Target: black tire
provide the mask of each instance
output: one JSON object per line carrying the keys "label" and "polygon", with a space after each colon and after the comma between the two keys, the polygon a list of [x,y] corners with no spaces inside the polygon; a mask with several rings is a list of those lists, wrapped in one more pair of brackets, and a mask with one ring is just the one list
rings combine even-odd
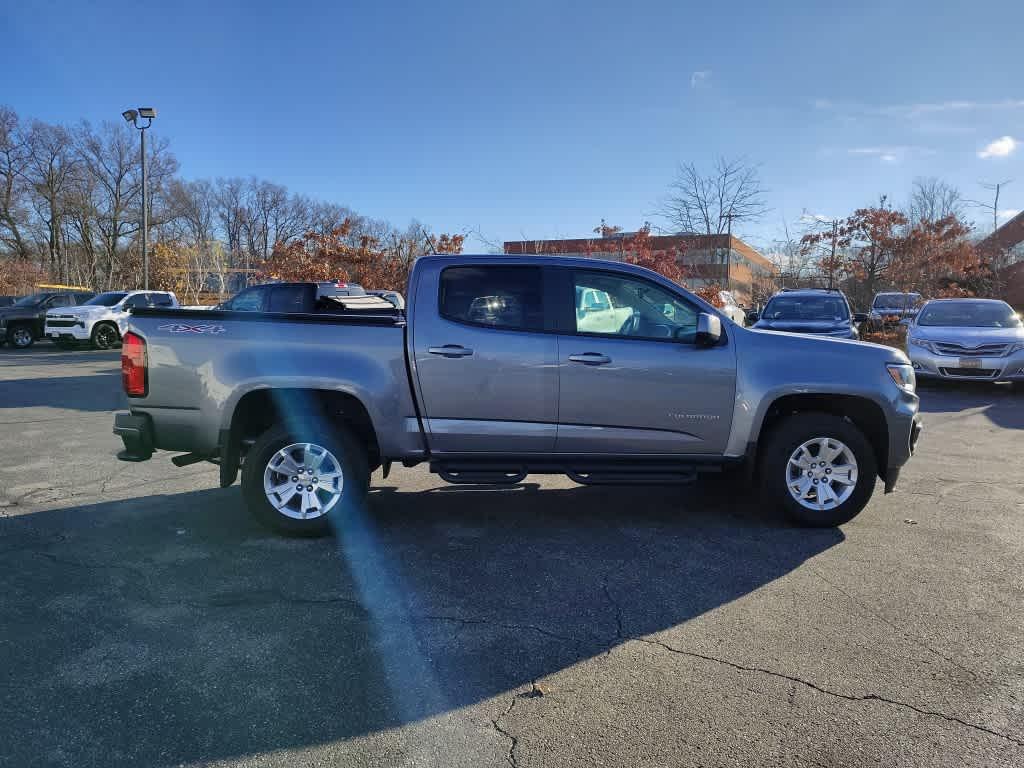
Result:
{"label": "black tire", "polygon": [[120,335],[118,329],[114,324],[107,322],[100,322],[95,325],[90,336],[91,345],[96,349],[106,350],[115,347],[120,341]]}
{"label": "black tire", "polygon": [[[284,427],[272,427],[261,435],[247,453],[242,470],[242,493],[249,511],[263,524],[283,534],[294,536],[322,536],[331,532],[332,524],[365,512],[370,476],[365,448],[345,427],[339,426],[329,430],[322,430],[299,433]],[[313,519],[299,519],[287,516],[272,505],[264,491],[264,475],[270,461],[278,451],[293,443],[311,443],[327,449],[339,462],[344,479],[342,496],[327,513]]]}
{"label": "black tire", "polygon": [[7,341],[13,349],[28,349],[35,343],[35,336],[30,325],[24,324],[17,324],[9,327],[7,334]]}
{"label": "black tire", "polygon": [[[877,475],[877,462],[871,444],[860,430],[852,422],[831,414],[816,412],[792,414],[776,425],[768,436],[761,451],[760,470],[761,488],[765,498],[774,502],[792,520],[800,525],[812,527],[834,527],[850,521],[865,507],[873,494]],[[857,464],[857,480],[852,494],[839,505],[825,509],[809,509],[798,502],[790,492],[787,483],[789,460],[796,450],[806,442],[821,437],[834,439],[843,443],[852,452]]]}

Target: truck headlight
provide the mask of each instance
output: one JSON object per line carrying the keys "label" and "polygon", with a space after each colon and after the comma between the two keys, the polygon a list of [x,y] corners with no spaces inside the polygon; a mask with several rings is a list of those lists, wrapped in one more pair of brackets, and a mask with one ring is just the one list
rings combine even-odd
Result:
{"label": "truck headlight", "polygon": [[910,364],[890,363],[886,365],[890,376],[896,385],[905,392],[914,393],[916,388],[916,379],[914,371]]}
{"label": "truck headlight", "polygon": [[1024,351],[1024,342],[1018,342],[1010,346],[1006,353],[1008,355],[1013,354],[1019,351]]}

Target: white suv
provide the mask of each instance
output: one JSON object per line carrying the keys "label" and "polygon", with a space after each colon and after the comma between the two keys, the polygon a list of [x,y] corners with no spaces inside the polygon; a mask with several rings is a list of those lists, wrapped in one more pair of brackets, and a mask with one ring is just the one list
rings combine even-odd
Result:
{"label": "white suv", "polygon": [[108,349],[118,344],[126,326],[131,310],[136,308],[179,307],[175,293],[163,291],[138,291],[117,291],[101,293],[80,306],[49,311],[46,316],[44,335],[52,339],[60,346],[69,347],[78,342],[90,342],[96,349]]}

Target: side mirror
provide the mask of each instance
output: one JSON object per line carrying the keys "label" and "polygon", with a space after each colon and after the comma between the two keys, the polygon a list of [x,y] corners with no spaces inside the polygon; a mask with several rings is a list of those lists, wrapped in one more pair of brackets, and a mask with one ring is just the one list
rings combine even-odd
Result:
{"label": "side mirror", "polygon": [[911,326],[913,322],[911,318],[904,318],[899,321],[899,325],[902,326],[907,327]]}
{"label": "side mirror", "polygon": [[697,321],[697,327],[694,341],[697,346],[706,347],[714,346],[720,341],[721,335],[721,321],[718,316],[708,313],[699,313]]}
{"label": "side mirror", "polygon": [[853,318],[855,323],[862,323],[867,322],[868,318],[867,313],[859,312],[854,314]]}
{"label": "side mirror", "polygon": [[746,313],[746,321],[750,324],[756,323],[759,319],[759,314],[756,310],[752,310]]}

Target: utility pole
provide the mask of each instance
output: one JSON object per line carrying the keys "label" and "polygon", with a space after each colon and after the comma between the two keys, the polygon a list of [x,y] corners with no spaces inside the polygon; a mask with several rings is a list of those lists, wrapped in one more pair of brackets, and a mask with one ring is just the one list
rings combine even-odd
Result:
{"label": "utility pole", "polygon": [[833,218],[832,225],[831,252],[830,265],[828,272],[828,290],[834,289],[834,274],[836,261],[838,220]]}
{"label": "utility pole", "polygon": [[990,183],[978,182],[985,189],[994,192],[994,199],[991,205],[984,202],[971,200],[965,201],[982,208],[992,210],[993,220],[993,232],[998,228],[999,201],[1001,189],[1012,182],[1012,178],[994,183]]}

